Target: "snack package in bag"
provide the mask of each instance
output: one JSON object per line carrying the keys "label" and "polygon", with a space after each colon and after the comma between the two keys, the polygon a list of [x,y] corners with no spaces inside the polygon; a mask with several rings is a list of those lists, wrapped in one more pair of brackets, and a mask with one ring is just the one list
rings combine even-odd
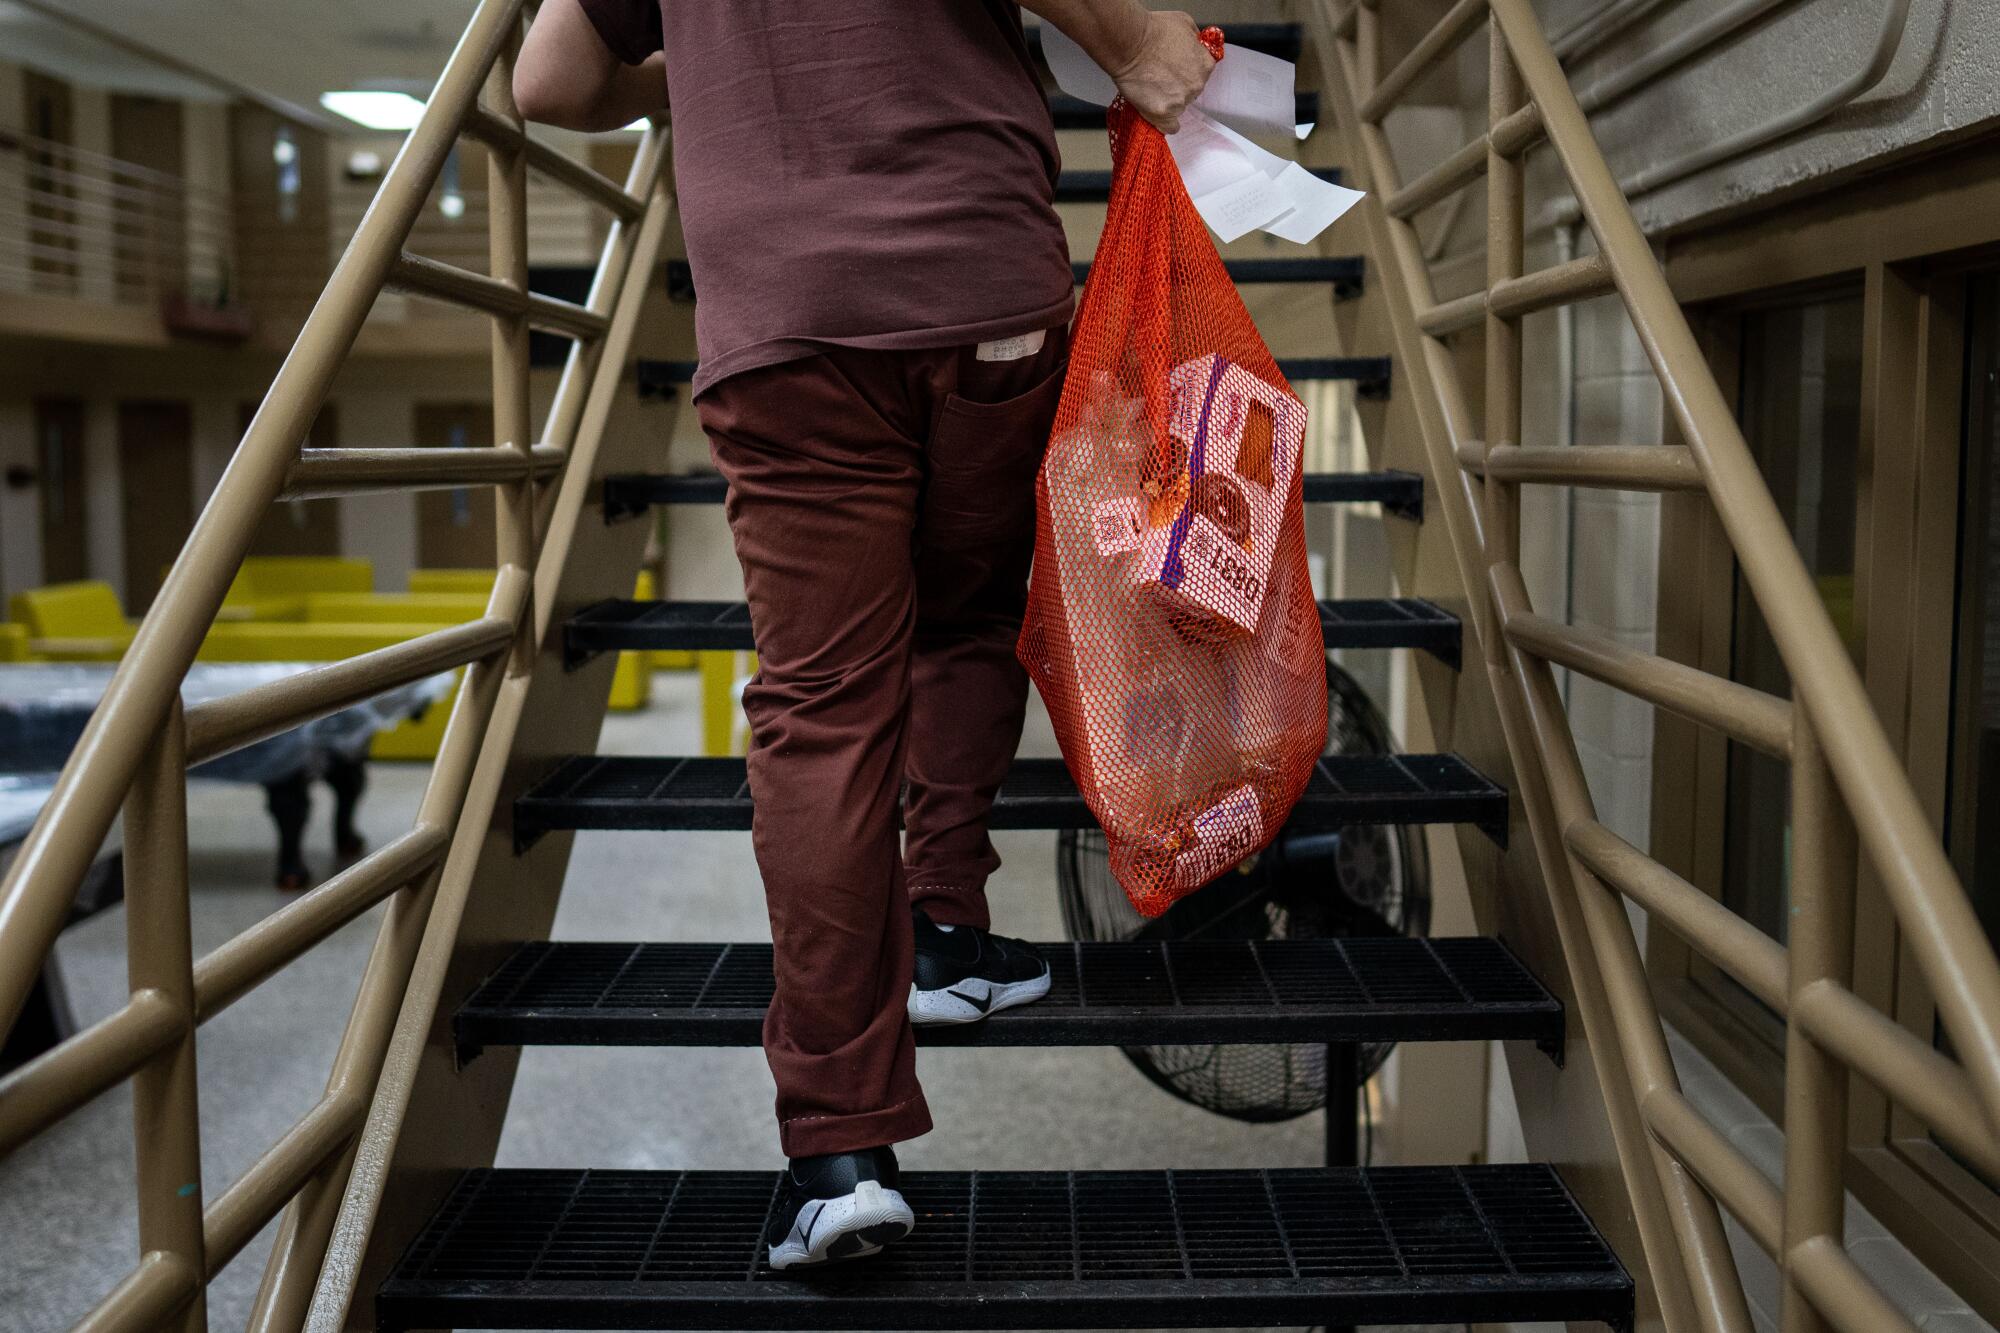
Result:
{"label": "snack package in bag", "polygon": [[1067,765],[1107,836],[1111,869],[1138,910],[1151,917],[1267,845],[1305,788],[1324,745],[1327,715],[1323,644],[1304,543],[1301,475],[1306,413],[1261,340],[1188,194],[1164,137],[1121,100],[1109,112],[1115,166],[1107,219],[1075,322],[1065,386],[1038,482],[1037,543],[1029,605],[1017,652],[1048,706]]}

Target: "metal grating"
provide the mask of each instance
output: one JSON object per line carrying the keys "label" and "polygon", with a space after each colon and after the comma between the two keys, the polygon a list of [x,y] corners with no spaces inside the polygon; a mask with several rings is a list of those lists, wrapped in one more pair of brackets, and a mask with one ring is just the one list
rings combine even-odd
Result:
{"label": "metal grating", "polygon": [[[673,830],[746,831],[751,828],[752,802],[743,758],[576,755],[514,800],[514,829],[517,846],[524,847],[544,833],[557,830]],[[1330,829],[1355,824],[1472,823],[1504,846],[1507,832],[1508,794],[1455,754],[1339,755],[1323,757],[1290,819],[1294,829]],[[1095,822],[1061,759],[1016,759],[998,794],[988,825],[997,829],[1095,828]]]}
{"label": "metal grating", "polygon": [[[916,1029],[920,1043],[959,1045],[1096,1045],[1469,1040],[1533,1040],[1554,1056],[1562,1051],[1563,1009],[1499,940],[1476,938],[1430,940],[1403,938],[1291,941],[1068,942],[1037,946],[1052,968],[1052,993],[1037,1004],[1003,1012],[980,1024]],[[526,943],[469,998],[454,1017],[461,1054],[504,1045],[757,1046],[773,987],[770,944],[551,942]]]}
{"label": "metal grating", "polygon": [[[1064,170],[1058,179],[1053,196],[1054,203],[1108,203],[1112,177],[1109,170]],[[1319,179],[1335,184],[1341,184],[1343,180],[1340,168],[1315,167],[1307,169]]]}
{"label": "metal grating", "polygon": [[[1105,129],[1106,109],[1102,106],[1063,94],[1055,94],[1048,99],[1054,127],[1058,130]],[[1295,120],[1301,124],[1317,124],[1320,118],[1318,93],[1313,90],[1295,93]]]}
{"label": "metal grating", "polygon": [[[1293,383],[1321,380],[1357,380],[1357,393],[1364,398],[1379,398],[1387,395],[1392,372],[1391,357],[1286,358],[1276,360],[1280,373]],[[640,359],[635,368],[637,386],[641,397],[670,396],[692,380],[697,362]]]}
{"label": "metal grating", "polygon": [[[754,647],[750,617],[745,604],[726,602],[609,600],[584,609],[565,624],[565,664],[573,668],[604,652],[636,650],[750,650]],[[1328,649],[1414,648],[1428,651],[1455,669],[1460,663],[1460,620],[1429,601],[1415,598],[1322,600],[1319,605],[1323,633]]]}
{"label": "metal grating", "polygon": [[[1308,257],[1261,259],[1224,259],[1224,267],[1232,283],[1238,286],[1256,284],[1330,284],[1335,299],[1347,299],[1362,293],[1365,277],[1365,261],[1359,256]],[[698,301],[698,293],[687,260],[669,260],[664,269],[668,298],[681,302]],[[1071,264],[1075,284],[1086,283],[1091,265],[1087,260]],[[1056,197],[1060,202],[1066,195],[1059,183]],[[1339,173],[1322,171],[1318,175],[1336,177]],[[1093,173],[1104,178],[1108,185],[1109,173]],[[1098,198],[1108,198],[1108,191]]]}
{"label": "metal grating", "polygon": [[[603,484],[602,505],[607,523],[641,516],[656,505],[723,504],[728,490],[721,476],[710,474],[677,475],[632,473],[607,476]],[[1369,473],[1306,473],[1302,479],[1305,503],[1379,503],[1388,514],[1421,521],[1423,506],[1423,480],[1418,474],[1396,471]],[[655,386],[653,391],[672,393],[671,387]]]}
{"label": "metal grating", "polygon": [[[1330,284],[1335,299],[1348,299],[1362,293],[1365,276],[1365,260],[1352,256],[1261,259],[1224,259],[1224,267],[1232,283],[1238,286],[1257,284]],[[1091,265],[1088,260],[1072,263],[1074,282],[1080,286],[1087,281]]]}
{"label": "metal grating", "polygon": [[763,1265],[762,1229],[776,1190],[775,1172],[482,1170],[466,1173],[376,1294],[380,1327],[930,1329],[1193,1327],[1562,1320],[1628,1325],[1634,1308],[1631,1280],[1555,1174],[1543,1165],[1314,1170],[906,1173],[901,1186],[919,1220],[914,1233],[879,1257],[796,1278],[772,1273]]}

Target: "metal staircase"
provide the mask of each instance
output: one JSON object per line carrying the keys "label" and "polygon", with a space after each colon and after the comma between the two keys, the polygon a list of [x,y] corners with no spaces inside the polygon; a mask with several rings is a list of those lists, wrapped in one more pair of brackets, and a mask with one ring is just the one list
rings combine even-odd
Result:
{"label": "metal staircase", "polygon": [[[1364,202],[1366,252],[1238,273],[1331,287],[1325,358],[1280,362],[1290,378],[1353,380],[1377,471],[1308,476],[1309,504],[1380,504],[1403,597],[1322,604],[1330,643],[1413,650],[1422,719],[1453,752],[1322,762],[1298,818],[1323,829],[1370,821],[1453,824],[1489,937],[1341,942],[1046,944],[1058,985],[1047,1002],[924,1041],[984,1045],[1325,1042],[1351,1073],[1336,1087],[1323,1169],[912,1173],[917,1232],[878,1260],[804,1279],[774,1277],[759,1261],[772,1172],[492,1170],[518,1052],[524,1045],[743,1046],[755,1041],[772,983],[768,945],[548,941],[574,829],[747,829],[752,812],[739,759],[592,755],[616,650],[753,647],[740,605],[622,601],[651,507],[720,502],[718,479],[659,474],[612,426],[672,211],[655,130],[623,187],[528,139],[507,92],[524,0],[483,0],[0,892],[0,1021],[10,1021],[120,803],[126,815],[132,999],[111,1017],[0,1081],[0,1152],[129,1078],[135,1087],[140,1260],[88,1318],[93,1329],[203,1328],[206,1282],[273,1219],[279,1226],[251,1327],[916,1328],[1177,1327],[1562,1320],[1736,1333],[1748,1325],[1717,1202],[1782,1264],[1788,1329],[1908,1330],[1841,1248],[1842,1100],[1850,1067],[1889,1090],[1968,1163],[2000,1170],[2000,973],[1886,743],[1742,443],[1525,0],[1461,0],[1385,73],[1376,0],[1302,0],[1306,22],[1239,32],[1317,73],[1300,118],[1331,112]],[[176,690],[263,514],[283,496],[491,486],[501,515],[500,576],[481,620],[183,713]],[[469,671],[415,827],[233,941],[196,958],[188,927],[186,767],[396,683],[462,665]],[[1548,483],[1704,491],[1721,515],[1799,689],[1779,701],[1534,615],[1518,573],[1517,486]],[[1796,923],[1789,953],[1608,832],[1591,812],[1550,664],[1586,673],[1793,762]],[[349,920],[389,904],[323,1098],[215,1199],[201,1197],[196,1028]],[[1550,1165],[1361,1166],[1350,1115],[1356,1042],[1499,1041],[1588,1134],[1608,1133],[1621,1169],[1562,1179]],[[498,446],[488,450],[299,448],[376,295],[392,287],[457,303],[491,319]],[[1619,894],[1639,902],[1789,1019],[1787,1191],[1781,1196],[1680,1092]],[[1520,440],[1519,319],[1529,312],[1615,290],[1632,313],[1686,441],[1663,449],[1550,450]],[[1943,1013],[1955,1056],[1868,1010],[1844,983],[1853,866],[1864,849]],[[1492,112],[1486,133],[1404,185],[1379,125],[1401,95],[1490,18]],[[532,168],[581,193],[617,218],[585,302],[529,290],[523,180]],[[491,273],[469,273],[404,253],[411,226],[461,133],[491,152]],[[1439,301],[1409,219],[1484,176],[1492,224],[1486,289]],[[1601,247],[1570,265],[1523,274],[1521,156],[1548,141]],[[996,824],[1075,829],[1089,817],[1060,763],[1020,760],[1003,789]],[[545,424],[533,425],[526,390],[530,325],[576,342]],[[1475,427],[1448,337],[1484,334],[1484,419]],[[639,361],[638,395],[676,397],[691,364]],[[1077,176],[1064,197],[1087,201],[1099,182]],[[1059,124],[1102,117],[1058,105]]]}
{"label": "metal staircase", "polygon": [[[774,1280],[762,1267],[758,1240],[775,1188],[770,1173],[475,1170],[462,1177],[386,1274],[374,1297],[380,1326],[910,1328],[1146,1327],[1536,1319],[1630,1322],[1631,1279],[1548,1167],[1358,1168],[1352,1081],[1333,1095],[1327,1170],[990,1173],[926,1173],[905,1178],[920,1228],[883,1260],[802,1282]],[[1562,1058],[1564,1008],[1497,939],[1044,944],[1058,980],[1049,1000],[969,1028],[920,1030],[926,1046],[1322,1042],[1346,1052],[1362,1041],[1524,1041]],[[458,1061],[525,1045],[754,1046],[773,987],[769,945],[522,941],[461,1001],[450,1021]],[[742,759],[573,755],[545,764],[513,799],[511,833],[517,850],[573,830],[748,830],[753,812]],[[1293,815],[1293,827],[1328,830],[1361,823],[1463,823],[1505,842],[1508,794],[1460,757],[1449,753],[1327,757]],[[563,626],[564,666],[574,671],[615,650],[753,650],[749,612],[741,603],[610,600],[579,610]],[[1415,649],[1456,670],[1462,632],[1457,616],[1421,597],[1323,601],[1328,646]],[[1017,759],[994,804],[995,829],[1089,828],[1092,819],[1060,760]],[[714,477],[625,472],[605,478],[600,494],[606,522],[640,516],[656,505],[719,504],[726,492]],[[1310,504],[1376,503],[1395,518],[1422,520],[1423,479],[1408,472],[1309,475]],[[1233,261],[1238,282],[1317,282],[1337,300],[1361,292],[1361,259]],[[1280,361],[1293,380],[1346,379],[1377,402],[1391,393],[1391,360],[1372,356]],[[695,371],[692,362],[639,362],[640,395],[675,396]],[[1258,39],[1297,48],[1296,27],[1266,24]],[[1088,200],[1102,182],[1067,177],[1062,198]]]}

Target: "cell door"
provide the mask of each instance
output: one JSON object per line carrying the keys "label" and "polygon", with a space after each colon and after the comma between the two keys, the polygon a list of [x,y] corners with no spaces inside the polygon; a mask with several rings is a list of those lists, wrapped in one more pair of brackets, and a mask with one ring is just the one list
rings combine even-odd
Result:
{"label": "cell door", "polygon": [[81,401],[69,399],[40,399],[34,405],[41,533],[42,583],[75,582],[89,577],[88,511],[84,443],[84,407]]}
{"label": "cell door", "polygon": [[[418,564],[426,568],[497,568],[496,491],[491,487],[422,492],[419,496]],[[490,404],[466,402],[462,403],[418,403],[415,408],[415,440],[420,447],[484,448],[492,445]]]}
{"label": "cell door", "polygon": [[63,293],[75,292],[78,272],[76,254],[83,217],[76,204],[75,163],[72,155],[73,117],[71,90],[66,82],[32,69],[22,70],[24,124],[30,138],[25,157],[30,268],[36,290]]}
{"label": "cell door", "polygon": [[184,174],[182,109],[176,99],[116,93],[110,99],[112,156],[138,170],[121,171],[116,182],[121,200],[114,226],[114,269],[120,300],[154,299],[186,293],[187,197],[177,183]]}
{"label": "cell door", "polygon": [[[339,499],[323,499],[279,501],[266,512],[254,533],[248,553],[255,556],[331,556],[340,554]],[[339,439],[335,404],[327,403],[319,410],[308,433],[306,447],[317,449],[338,448]],[[240,405],[240,430],[246,430],[259,405],[247,402]]]}
{"label": "cell door", "polygon": [[118,438],[126,578],[126,604],[131,615],[143,614],[159,591],[165,573],[179,553],[191,529],[194,516],[191,411],[187,402],[124,402],[119,405]]}

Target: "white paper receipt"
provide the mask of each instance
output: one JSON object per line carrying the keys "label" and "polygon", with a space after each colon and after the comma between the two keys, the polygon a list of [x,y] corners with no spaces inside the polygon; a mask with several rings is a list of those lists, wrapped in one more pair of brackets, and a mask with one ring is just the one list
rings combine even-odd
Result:
{"label": "white paper receipt", "polygon": [[983,342],[976,346],[976,357],[978,361],[996,362],[1017,360],[1031,356],[1040,351],[1046,341],[1046,330],[1038,330],[1032,333]]}
{"label": "white paper receipt", "polygon": [[[1361,193],[1324,181],[1295,162],[1272,153],[1245,137],[1245,133],[1300,139],[1311,127],[1293,127],[1295,69],[1289,62],[1230,44],[1199,99],[1181,116],[1181,130],[1167,139],[1195,208],[1225,244],[1257,229],[1296,243],[1307,244],[1362,197]],[[1114,82],[1074,43],[1051,24],[1041,24],[1044,54],[1059,86],[1071,95],[1103,106],[1117,94]]]}

